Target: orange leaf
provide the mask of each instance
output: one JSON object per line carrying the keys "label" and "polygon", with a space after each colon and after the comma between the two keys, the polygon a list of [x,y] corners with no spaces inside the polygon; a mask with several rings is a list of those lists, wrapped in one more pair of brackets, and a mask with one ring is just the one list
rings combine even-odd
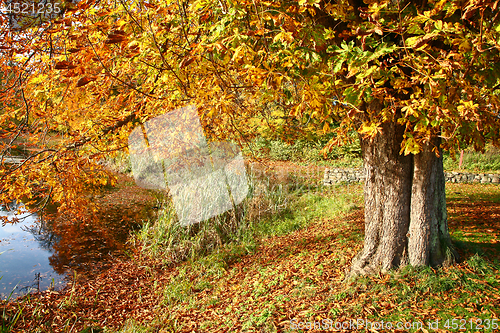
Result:
{"label": "orange leaf", "polygon": [[181,61],[180,66],[180,68],[182,68],[186,67],[194,61],[194,58],[185,58]]}
{"label": "orange leaf", "polygon": [[91,82],[96,80],[96,79],[92,77],[88,77],[86,76],[79,79],[76,85],[76,87],[80,87],[85,85]]}
{"label": "orange leaf", "polygon": [[115,31],[109,33],[108,38],[105,42],[105,44],[110,44],[119,43],[126,40],[128,36],[128,34],[123,31],[119,30],[115,30]]}
{"label": "orange leaf", "polygon": [[73,65],[71,62],[67,61],[60,61],[62,62],[57,62],[54,68],[57,69],[73,69],[77,67],[78,66]]}

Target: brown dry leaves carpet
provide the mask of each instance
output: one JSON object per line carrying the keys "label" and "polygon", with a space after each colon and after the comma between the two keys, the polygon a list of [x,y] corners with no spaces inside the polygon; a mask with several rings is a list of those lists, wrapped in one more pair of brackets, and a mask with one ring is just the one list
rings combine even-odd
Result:
{"label": "brown dry leaves carpet", "polygon": [[[4,305],[5,317],[13,316],[21,306],[22,314],[13,330],[17,332],[78,332],[89,327],[119,329],[126,323],[136,323],[156,332],[288,331],[291,319],[308,322],[331,318],[338,322],[360,318],[381,318],[385,319],[428,322],[443,314],[460,318],[499,318],[500,301],[498,285],[476,278],[478,285],[485,286],[480,292],[472,290],[455,281],[451,288],[439,289],[441,285],[425,287],[418,286],[422,280],[406,272],[368,277],[354,283],[342,283],[350,261],[362,245],[363,221],[362,209],[340,218],[312,221],[307,228],[282,236],[259,240],[258,247],[254,252],[238,254],[228,248],[221,248],[210,265],[184,263],[169,267],[159,264],[156,260],[145,258],[138,251],[128,259],[117,259],[111,268],[93,279],[72,283],[62,292],[46,292]],[[487,255],[498,260],[500,251],[498,245],[500,233],[500,207],[498,186],[466,185],[452,185],[449,204],[450,226],[453,235],[459,237],[463,243],[471,242],[482,248]],[[456,276],[468,276],[476,271],[464,261],[451,268],[438,270],[443,277],[453,282]],[[470,258],[474,254],[466,247],[460,250],[463,259]],[[412,293],[416,296],[405,297],[405,293]],[[496,270],[496,281],[500,280],[500,275]],[[491,192],[493,196],[482,195]]]}

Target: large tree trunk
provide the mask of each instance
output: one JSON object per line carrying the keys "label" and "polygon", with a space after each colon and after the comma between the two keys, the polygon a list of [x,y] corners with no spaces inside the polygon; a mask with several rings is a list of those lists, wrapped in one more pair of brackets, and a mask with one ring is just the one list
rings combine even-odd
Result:
{"label": "large tree trunk", "polygon": [[[421,266],[428,265],[435,266],[451,264],[458,255],[453,249],[448,229],[445,194],[445,182],[443,164],[442,149],[439,148],[441,142],[440,138],[435,137],[428,145],[424,146],[422,152],[414,156],[414,170],[411,200],[411,210],[408,245],[409,263],[414,266]],[[438,149],[439,157],[437,157],[433,149]]]}
{"label": "large tree trunk", "polygon": [[456,255],[452,248],[447,226],[445,194],[445,184],[442,155],[438,158],[432,148],[439,147],[440,139],[436,138],[427,144],[420,154],[404,156],[400,154],[401,144],[403,138],[404,128],[393,122],[382,124],[382,132],[373,139],[361,139],[366,179],[365,184],[365,240],[363,249],[353,260],[350,275],[369,274],[380,270],[384,271],[409,264],[416,266],[430,265],[435,266],[452,263]]}

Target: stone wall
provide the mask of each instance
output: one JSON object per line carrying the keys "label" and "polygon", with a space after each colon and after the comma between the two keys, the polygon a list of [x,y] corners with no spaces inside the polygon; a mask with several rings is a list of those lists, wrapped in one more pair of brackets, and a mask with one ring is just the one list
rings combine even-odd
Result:
{"label": "stone wall", "polygon": [[323,183],[325,185],[329,185],[339,183],[355,183],[360,182],[365,180],[364,171],[363,169],[354,169],[332,168],[326,168],[325,171]]}
{"label": "stone wall", "polygon": [[[330,185],[338,183],[353,183],[365,181],[364,170],[362,169],[353,169],[331,168],[325,168],[323,185]],[[477,174],[462,172],[445,172],[445,177],[447,182],[458,183],[487,183],[500,184],[500,174],[484,174],[486,173]]]}

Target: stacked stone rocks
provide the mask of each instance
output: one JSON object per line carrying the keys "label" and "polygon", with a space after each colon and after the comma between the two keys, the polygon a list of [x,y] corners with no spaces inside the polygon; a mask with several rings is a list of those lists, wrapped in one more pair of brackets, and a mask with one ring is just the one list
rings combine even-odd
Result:
{"label": "stacked stone rocks", "polygon": [[[362,182],[365,180],[364,169],[325,168],[323,185],[330,185],[340,183],[353,183]],[[460,172],[445,172],[445,177],[447,182],[458,183],[479,183],[486,184],[484,183],[500,184],[500,174],[487,174],[483,173],[479,174]]]}
{"label": "stacked stone rocks", "polygon": [[324,178],[324,185],[329,185],[339,183],[354,183],[361,182],[365,180],[364,169],[353,169],[331,168],[333,169],[326,168]]}
{"label": "stacked stone rocks", "polygon": [[446,181],[456,183],[487,183],[500,184],[500,174],[483,174],[485,173],[477,174],[457,172],[445,172]]}

